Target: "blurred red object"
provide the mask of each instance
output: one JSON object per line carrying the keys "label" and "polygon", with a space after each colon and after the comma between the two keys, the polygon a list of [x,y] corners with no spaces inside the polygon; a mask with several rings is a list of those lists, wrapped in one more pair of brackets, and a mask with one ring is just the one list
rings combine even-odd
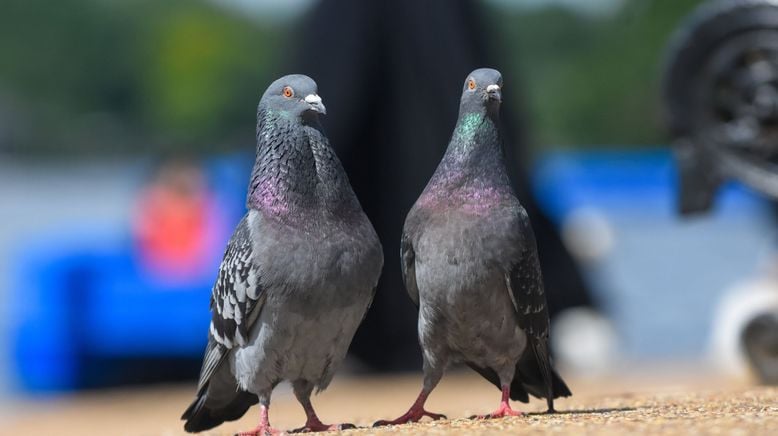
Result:
{"label": "blurred red object", "polygon": [[203,270],[210,262],[219,230],[215,201],[206,185],[204,176],[200,168],[192,164],[184,162],[173,162],[163,165],[156,176],[140,195],[133,223],[133,230],[142,264],[153,272],[169,278],[186,277],[201,274]]}

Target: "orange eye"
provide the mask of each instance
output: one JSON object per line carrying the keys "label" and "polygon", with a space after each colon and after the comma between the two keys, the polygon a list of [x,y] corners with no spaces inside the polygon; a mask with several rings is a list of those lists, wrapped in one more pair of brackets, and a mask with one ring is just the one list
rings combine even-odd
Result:
{"label": "orange eye", "polygon": [[469,90],[473,90],[476,88],[476,84],[474,80],[469,78],[467,86]]}
{"label": "orange eye", "polygon": [[285,87],[284,87],[282,92],[285,97],[289,98],[293,97],[294,93],[294,92],[291,87],[287,86]]}

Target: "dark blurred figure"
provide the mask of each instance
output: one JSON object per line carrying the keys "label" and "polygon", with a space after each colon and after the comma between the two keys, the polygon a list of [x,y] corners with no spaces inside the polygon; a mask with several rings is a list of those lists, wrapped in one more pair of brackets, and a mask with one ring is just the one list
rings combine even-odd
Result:
{"label": "dark blurred figure", "polygon": [[399,266],[399,242],[405,216],[433,173],[444,152],[457,117],[459,97],[465,76],[476,67],[492,67],[503,71],[507,95],[503,107],[505,143],[516,192],[530,216],[536,234],[552,317],[565,308],[592,304],[592,299],[572,258],[563,245],[555,227],[539,209],[530,189],[526,166],[527,133],[523,108],[516,98],[520,84],[501,59],[517,55],[507,47],[498,46],[479,3],[472,1],[434,0],[392,0],[367,2],[362,0],[322,0],[300,26],[297,56],[289,71],[305,73],[317,81],[328,110],[324,123],[332,144],[336,148],[359,198],[379,234],[385,250],[385,268],[373,306],[352,344],[352,352],[377,370],[398,370],[419,368],[421,360],[417,337],[417,314],[404,289]]}

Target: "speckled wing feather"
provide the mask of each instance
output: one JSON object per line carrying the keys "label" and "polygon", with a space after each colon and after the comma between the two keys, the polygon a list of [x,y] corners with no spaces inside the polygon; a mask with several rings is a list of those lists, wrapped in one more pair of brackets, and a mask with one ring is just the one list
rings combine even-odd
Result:
{"label": "speckled wing feather", "polygon": [[[515,380],[521,384],[520,388],[536,396],[546,398],[549,411],[554,411],[553,398],[560,396],[567,396],[571,394],[568,388],[552,368],[548,347],[549,325],[549,315],[534,233],[526,212],[522,209],[520,213],[520,231],[524,238],[523,250],[518,260],[506,278],[507,287],[518,316],[519,325],[527,336],[527,342],[536,360],[523,358],[517,366],[518,377],[524,380]],[[539,371],[541,380],[536,380]]]}
{"label": "speckled wing feather", "polygon": [[253,259],[252,240],[246,216],[238,225],[228,244],[223,260],[220,266],[217,279],[212,291],[211,302],[212,317],[209,334],[209,342],[200,376],[199,389],[205,385],[226,356],[229,349],[246,343],[252,325],[256,320],[264,295],[263,291],[259,283],[259,273]]}
{"label": "speckled wing feather", "polygon": [[517,312],[520,326],[530,337],[548,339],[549,318],[536,244],[533,231],[526,213],[522,211],[520,219],[521,233],[524,238],[524,246],[519,259],[515,264],[506,278],[508,287],[513,304]]}

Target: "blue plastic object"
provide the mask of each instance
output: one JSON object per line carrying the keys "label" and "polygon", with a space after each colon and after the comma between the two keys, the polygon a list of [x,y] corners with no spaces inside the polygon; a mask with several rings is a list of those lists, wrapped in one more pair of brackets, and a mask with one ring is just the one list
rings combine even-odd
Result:
{"label": "blue plastic object", "polygon": [[[76,389],[87,385],[96,375],[87,373],[85,361],[90,358],[200,357],[207,340],[206,332],[210,316],[207,304],[222,252],[214,253],[209,265],[193,276],[169,278],[147,270],[139,260],[127,230],[118,230],[116,225],[106,227],[62,224],[56,230],[24,242],[15,258],[10,301],[15,327],[12,332],[12,356],[21,388],[30,391],[56,391]],[[212,159],[206,163],[206,171],[223,217],[222,248],[244,211],[245,187],[251,167],[251,160],[240,154]]]}

